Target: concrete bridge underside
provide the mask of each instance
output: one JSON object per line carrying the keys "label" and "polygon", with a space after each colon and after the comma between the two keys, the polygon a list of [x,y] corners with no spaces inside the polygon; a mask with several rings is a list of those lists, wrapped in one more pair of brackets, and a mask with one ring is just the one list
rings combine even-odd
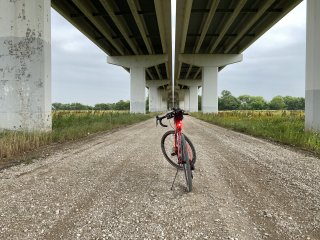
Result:
{"label": "concrete bridge underside", "polygon": [[[176,25],[175,59],[172,59],[171,12],[171,0],[90,0],[18,0],[14,1],[0,0],[0,129],[33,130],[51,130],[51,45],[50,14],[51,6],[82,32],[108,55],[108,63],[118,65],[130,72],[130,111],[145,113],[145,87],[149,88],[149,105],[151,111],[165,111],[170,104],[179,105],[189,111],[198,111],[198,89],[202,86],[202,111],[207,112],[218,112],[217,84],[219,71],[228,65],[242,60],[241,53],[303,0],[238,0],[177,0]],[[320,79],[320,50],[317,44],[320,40],[320,3],[316,0],[307,0],[307,45],[306,68],[306,130],[320,130]],[[172,70],[172,61],[176,63]]]}

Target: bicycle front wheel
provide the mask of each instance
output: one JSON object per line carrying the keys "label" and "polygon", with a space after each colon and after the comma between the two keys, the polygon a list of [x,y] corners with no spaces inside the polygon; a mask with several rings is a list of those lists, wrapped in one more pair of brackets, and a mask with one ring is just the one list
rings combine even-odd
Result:
{"label": "bicycle front wheel", "polygon": [[182,154],[183,166],[184,171],[187,187],[187,191],[190,192],[192,191],[192,182],[193,178],[192,173],[190,162],[188,155],[187,147],[185,138],[182,134],[181,141]]}
{"label": "bicycle front wheel", "polygon": [[[177,149],[175,145],[175,130],[171,130],[166,132],[163,136],[161,140],[161,148],[164,155],[167,161],[173,166],[182,170],[182,166],[178,164],[178,156]],[[189,138],[185,135],[183,134],[186,144],[186,148],[188,155],[189,158],[193,165],[196,161],[196,154],[195,149],[192,143]]]}

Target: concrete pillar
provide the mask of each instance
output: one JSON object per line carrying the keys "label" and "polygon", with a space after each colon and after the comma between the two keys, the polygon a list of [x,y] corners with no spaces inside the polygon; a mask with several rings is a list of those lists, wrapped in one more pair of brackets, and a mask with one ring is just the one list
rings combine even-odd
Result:
{"label": "concrete pillar", "polygon": [[218,111],[218,67],[203,67],[202,72],[202,100],[201,104],[202,108],[202,112],[207,113],[217,113]]}
{"label": "concrete pillar", "polygon": [[167,107],[168,103],[168,94],[167,90],[164,89],[160,91],[160,97],[161,101],[159,102],[161,103],[160,106],[160,111],[167,111],[168,105]]}
{"label": "concrete pillar", "polygon": [[160,64],[168,61],[168,57],[167,53],[162,55],[144,55],[122,56],[108,56],[107,61],[108,63],[116,65],[130,68],[130,111],[132,113],[145,113],[145,86],[146,88],[145,70],[146,68]]}
{"label": "concrete pillar", "polygon": [[159,96],[158,87],[156,86],[149,86],[149,111],[151,112],[155,112],[159,111]]}
{"label": "concrete pillar", "polygon": [[307,130],[320,131],[320,48],[319,44],[320,40],[320,0],[307,0],[307,24],[306,55],[306,75],[305,110],[305,129]]}
{"label": "concrete pillar", "polygon": [[198,86],[192,86],[188,87],[190,88],[190,101],[189,105],[190,109],[190,112],[198,112]]}
{"label": "concrete pillar", "polygon": [[185,96],[185,90],[183,89],[182,88],[179,92],[179,108],[181,109],[185,109],[185,104],[184,100]]}
{"label": "concrete pillar", "polygon": [[[162,105],[164,105],[162,102],[162,98],[164,97],[163,93],[167,91],[166,90],[162,88],[163,89],[158,89],[162,86],[166,86],[169,84],[169,80],[148,80],[147,82],[146,80],[146,85],[149,89],[149,111],[152,112],[157,112],[162,111]],[[167,95],[166,98],[168,97]],[[165,102],[167,101],[166,99]]]}
{"label": "concrete pillar", "polygon": [[[242,61],[242,54],[179,54],[179,61],[200,67],[202,67],[202,111],[206,113],[214,113],[218,112],[218,94],[217,90],[218,76],[218,68],[230,64]],[[193,102],[191,95],[190,91],[190,102]]]}
{"label": "concrete pillar", "polygon": [[50,1],[46,0],[16,0],[14,1],[0,0],[0,129],[33,131],[32,130],[50,131],[52,126],[51,119],[51,8]]}
{"label": "concrete pillar", "polygon": [[184,86],[186,86],[190,89],[184,89],[184,94],[185,94],[184,98],[185,110],[187,111],[194,112],[198,112],[198,87],[202,86],[202,81],[198,80],[187,79],[183,80],[181,80],[181,79],[177,81],[178,84]]}
{"label": "concrete pillar", "polygon": [[186,111],[190,111],[190,88],[185,90],[184,102],[185,106],[184,110]]}
{"label": "concrete pillar", "polygon": [[130,68],[130,112],[135,113],[144,113],[146,112],[145,105],[145,88],[146,84],[145,75],[145,69],[142,67],[134,67]]}

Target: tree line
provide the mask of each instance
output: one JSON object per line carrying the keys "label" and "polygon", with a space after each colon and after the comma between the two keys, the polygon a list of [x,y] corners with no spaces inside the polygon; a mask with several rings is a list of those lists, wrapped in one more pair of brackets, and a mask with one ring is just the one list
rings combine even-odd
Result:
{"label": "tree line", "polygon": [[79,103],[72,103],[68,104],[60,103],[53,103],[52,106],[53,110],[129,110],[130,108],[130,103],[129,101],[125,101],[121,100],[115,103],[100,103],[93,105],[95,106],[86,105]]}
{"label": "tree line", "polygon": [[[219,104],[218,106],[219,110],[305,110],[305,99],[301,97],[297,97],[287,96],[283,97],[281,96],[275,96],[270,102],[266,101],[263,97],[259,96],[242,95],[238,97],[233,96],[231,92],[226,90],[223,90],[218,100]],[[125,101],[121,100],[115,103],[99,103],[92,106],[79,103],[72,103],[68,104],[58,103],[53,103],[51,107],[55,110],[130,110],[130,101]],[[200,111],[201,109],[201,96],[198,96],[198,105]],[[149,111],[149,102],[147,97],[146,102],[146,110]]]}
{"label": "tree line", "polygon": [[275,96],[270,102],[266,101],[263,97],[259,96],[242,95],[238,97],[233,96],[230,91],[223,90],[218,100],[219,104],[218,106],[219,110],[305,110],[305,99],[301,97],[284,96]]}

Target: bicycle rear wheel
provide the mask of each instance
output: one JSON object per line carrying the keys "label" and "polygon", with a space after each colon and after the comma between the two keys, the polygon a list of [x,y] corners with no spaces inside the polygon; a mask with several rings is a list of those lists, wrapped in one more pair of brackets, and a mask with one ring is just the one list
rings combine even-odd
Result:
{"label": "bicycle rear wheel", "polygon": [[183,164],[182,163],[184,171],[187,187],[187,191],[190,192],[192,191],[192,182],[193,178],[191,168],[190,161],[188,155],[188,154],[185,137],[182,134],[181,141],[182,154]]}
{"label": "bicycle rear wheel", "polygon": [[[161,148],[164,155],[167,161],[173,166],[182,170],[184,168],[178,164],[177,151],[174,146],[175,144],[174,137],[175,131],[171,130],[166,132],[163,136],[161,140]],[[195,149],[192,143],[189,138],[185,135],[183,133],[184,138],[185,138],[187,154],[188,154],[189,158],[193,165],[196,161],[196,154]]]}

